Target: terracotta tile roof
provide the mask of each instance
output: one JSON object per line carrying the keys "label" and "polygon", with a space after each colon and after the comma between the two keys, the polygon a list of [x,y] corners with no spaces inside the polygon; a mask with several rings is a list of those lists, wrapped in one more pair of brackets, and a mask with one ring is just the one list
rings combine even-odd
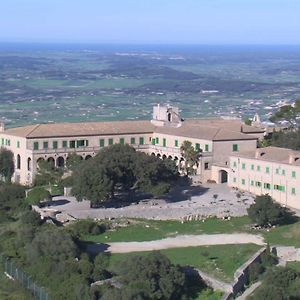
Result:
{"label": "terracotta tile roof", "polygon": [[156,127],[151,122],[146,120],[130,121],[95,122],[71,123],[60,123],[40,124],[8,129],[4,131],[7,134],[29,138],[43,138],[58,137],[81,136],[109,135],[120,134],[154,133],[154,132],[180,136],[191,138],[195,138],[218,141],[225,140],[252,140],[257,138],[255,137],[241,132],[241,122],[234,120],[219,120],[215,119],[211,120],[203,120],[187,120],[183,122],[181,127],[177,128],[167,126],[163,127]]}
{"label": "terracotta tile roof", "polygon": [[242,152],[234,154],[231,156],[243,158],[254,159],[263,161],[267,161],[280,163],[296,165],[300,166],[300,151],[295,151],[287,148],[283,148],[275,147],[269,146],[271,147],[259,148],[255,150],[257,151]]}
{"label": "terracotta tile roof", "polygon": [[7,134],[29,138],[64,137],[71,136],[85,136],[118,134],[135,133],[152,133],[155,127],[148,121],[116,121],[114,122],[94,122],[72,123],[64,123],[42,124],[32,125],[21,127],[9,129],[5,130],[6,135]]}

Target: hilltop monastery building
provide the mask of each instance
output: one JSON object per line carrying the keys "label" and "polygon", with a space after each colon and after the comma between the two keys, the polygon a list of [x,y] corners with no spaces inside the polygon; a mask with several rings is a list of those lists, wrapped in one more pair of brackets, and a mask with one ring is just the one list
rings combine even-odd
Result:
{"label": "hilltop monastery building", "polygon": [[39,124],[7,129],[2,125],[0,129],[0,144],[14,153],[15,163],[15,172],[13,176],[13,181],[28,185],[32,184],[40,160],[45,160],[51,162],[57,167],[64,167],[69,155],[74,152],[84,159],[88,159],[97,154],[102,148],[116,143],[129,144],[139,150],[151,155],[175,160],[179,165],[183,160],[180,153],[180,147],[185,140],[190,141],[201,154],[197,174],[201,182],[214,181],[218,183],[226,183],[230,186],[257,194],[269,194],[282,204],[296,208],[300,208],[300,152],[272,147],[257,149],[257,141],[263,137],[265,129],[259,126],[248,126],[239,120],[231,119],[194,119],[182,120],[176,107],[157,105],[153,110],[153,117],[151,121],[123,121],[101,122]]}

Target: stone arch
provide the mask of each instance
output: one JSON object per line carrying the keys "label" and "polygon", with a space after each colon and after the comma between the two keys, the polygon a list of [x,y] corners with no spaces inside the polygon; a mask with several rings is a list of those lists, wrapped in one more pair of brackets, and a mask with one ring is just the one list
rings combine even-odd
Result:
{"label": "stone arch", "polygon": [[59,167],[63,168],[65,165],[65,159],[63,157],[59,156],[56,161],[57,168],[58,167]]}
{"label": "stone arch", "polygon": [[151,156],[155,156],[157,155],[153,152],[152,151]]}
{"label": "stone arch", "polygon": [[47,160],[47,161],[51,166],[52,167],[54,168],[55,166],[55,159],[53,157],[49,157]]}
{"label": "stone arch", "polygon": [[90,155],[86,155],[85,158],[85,160],[88,160],[93,157]]}
{"label": "stone arch", "polygon": [[173,160],[173,158],[170,154],[168,157],[168,159]]}
{"label": "stone arch", "polygon": [[32,161],[30,157],[27,159],[27,170],[30,171],[32,170]]}
{"label": "stone arch", "polygon": [[178,157],[176,155],[174,158],[174,161],[178,161]]}
{"label": "stone arch", "polygon": [[160,158],[161,158],[161,156],[158,152],[157,157]]}
{"label": "stone arch", "polygon": [[224,183],[228,182],[228,172],[224,170],[220,170],[219,173],[219,181],[220,183]]}
{"label": "stone arch", "polygon": [[165,154],[163,154],[162,158],[164,161],[167,157]]}
{"label": "stone arch", "polygon": [[18,169],[21,169],[21,157],[18,153],[17,158],[16,166],[17,164],[16,168]]}

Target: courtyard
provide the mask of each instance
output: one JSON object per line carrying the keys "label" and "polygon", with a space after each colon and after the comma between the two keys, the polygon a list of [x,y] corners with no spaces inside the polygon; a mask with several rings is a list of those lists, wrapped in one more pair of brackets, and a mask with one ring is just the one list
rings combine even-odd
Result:
{"label": "courtyard", "polygon": [[175,188],[165,197],[159,199],[153,198],[145,198],[141,200],[130,203],[125,202],[120,204],[112,205],[95,208],[90,208],[90,201],[85,201],[79,202],[73,197],[66,197],[62,196],[54,197],[48,208],[50,208],[72,216],[77,219],[82,219],[89,218],[102,220],[102,219],[125,218],[137,218],[161,220],[196,220],[211,217],[225,218],[242,216],[247,214],[247,208],[253,203],[254,199],[252,195],[248,193],[244,193],[231,189],[225,184],[206,184],[199,186],[187,186],[185,187],[179,186]]}

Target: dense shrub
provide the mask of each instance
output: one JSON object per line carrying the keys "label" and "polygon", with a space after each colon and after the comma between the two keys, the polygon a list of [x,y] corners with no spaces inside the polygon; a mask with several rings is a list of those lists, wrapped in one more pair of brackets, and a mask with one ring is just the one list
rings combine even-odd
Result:
{"label": "dense shrub", "polygon": [[89,219],[84,219],[86,220],[79,220],[72,224],[70,224],[68,228],[72,234],[73,235],[77,237],[79,237],[90,234],[93,235],[97,235],[105,232],[106,228],[106,225],[102,223],[100,224]]}
{"label": "dense shrub", "polygon": [[35,187],[27,193],[26,202],[31,205],[40,205],[41,202],[50,200],[51,198],[50,192],[44,188],[42,187]]}

